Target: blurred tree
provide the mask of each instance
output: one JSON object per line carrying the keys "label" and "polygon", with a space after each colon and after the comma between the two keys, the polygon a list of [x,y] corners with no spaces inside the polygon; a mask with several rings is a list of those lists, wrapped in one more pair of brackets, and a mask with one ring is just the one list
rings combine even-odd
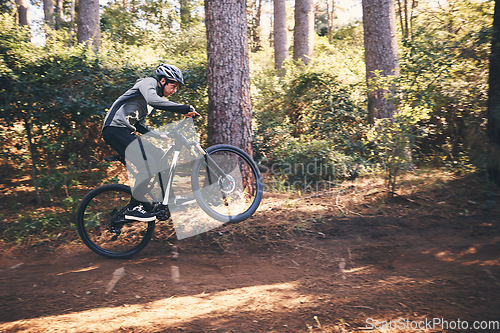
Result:
{"label": "blurred tree", "polygon": [[334,0],[324,0],[316,2],[315,15],[315,27],[316,33],[320,36],[330,35],[333,29],[335,2]]}
{"label": "blurred tree", "polygon": [[413,21],[415,14],[415,10],[419,2],[415,0],[397,0],[397,11],[400,22],[400,28],[402,33],[403,39],[408,38],[411,34],[413,26]]}
{"label": "blurred tree", "polygon": [[262,35],[261,28],[262,6],[263,0],[249,0],[248,5],[248,9],[249,31],[249,38],[250,48],[251,52],[257,52],[262,50],[262,43],[261,39]]}
{"label": "blurred tree", "polygon": [[77,39],[79,43],[86,43],[92,41],[93,49],[96,53],[98,51],[100,42],[100,21],[99,4],[99,0],[80,0],[79,3],[78,17],[77,24],[78,24]]}
{"label": "blurred tree", "polygon": [[313,56],[314,42],[315,31],[314,28],[314,4],[313,0],[295,0],[295,11],[294,18],[295,16],[293,55],[294,60],[302,60],[306,65],[310,62]]}
{"label": "blurred tree", "polygon": [[16,2],[17,9],[18,15],[18,19],[19,25],[24,26],[29,28],[29,23],[30,25],[29,18],[29,1],[27,0],[15,0]]}
{"label": "blurred tree", "polygon": [[202,12],[203,4],[202,0],[179,0],[179,14],[180,24],[181,30],[189,29],[194,27],[202,22]]}
{"label": "blurred tree", "polygon": [[54,28],[55,25],[54,20],[54,5],[53,0],[43,0],[44,17],[44,21],[50,28]]}
{"label": "blurred tree", "polygon": [[[63,0],[56,0],[54,14],[54,28],[58,30],[62,28],[64,23],[63,17],[64,13],[64,7]],[[72,4],[74,0],[71,0],[70,9]]]}
{"label": "blurred tree", "polygon": [[205,7],[207,38],[208,95],[209,99],[208,110],[208,145],[223,143],[233,144],[252,154],[252,110],[250,94],[250,87],[247,12],[246,1],[236,0],[205,0]]}
{"label": "blurred tree", "polygon": [[287,26],[286,21],[286,0],[274,0],[274,41],[274,49],[275,67],[279,69],[283,68],[283,63],[288,56],[289,56],[288,47]]}

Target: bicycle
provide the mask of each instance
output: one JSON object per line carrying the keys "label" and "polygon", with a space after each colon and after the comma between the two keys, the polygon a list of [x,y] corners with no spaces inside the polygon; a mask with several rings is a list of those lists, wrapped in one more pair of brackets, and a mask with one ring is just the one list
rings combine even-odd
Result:
{"label": "bicycle", "polygon": [[[169,208],[170,191],[176,175],[181,150],[185,148],[195,157],[189,165],[192,169],[190,180],[191,190],[194,195],[194,200],[204,213],[214,219],[223,223],[236,223],[246,220],[255,213],[262,199],[263,185],[261,174],[256,164],[246,152],[234,146],[223,144],[215,145],[204,150],[197,141],[187,139],[181,130],[191,118],[185,118],[167,134],[174,142],[161,159],[160,163],[171,161],[169,169],[151,173],[148,196],[151,200],[143,204],[143,208],[155,214],[156,220],[148,222],[125,219],[124,215],[131,202],[132,192],[131,187],[123,184],[106,184],[93,189],[84,197],[79,205],[76,216],[77,230],[84,244],[95,253],[108,258],[129,258],[144,249],[152,237],[156,221],[167,221],[171,216]],[[109,161],[120,161],[125,164],[123,157],[116,155],[105,159]],[[159,183],[160,193],[155,194],[152,188]]]}

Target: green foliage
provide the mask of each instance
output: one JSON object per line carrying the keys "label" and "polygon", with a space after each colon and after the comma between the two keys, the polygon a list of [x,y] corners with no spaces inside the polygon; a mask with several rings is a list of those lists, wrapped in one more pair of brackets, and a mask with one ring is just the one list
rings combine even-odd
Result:
{"label": "green foliage", "polygon": [[[333,142],[325,139],[321,140],[313,139],[303,135],[300,139],[291,138],[283,142],[275,149],[274,155],[275,161],[280,161],[278,165],[273,165],[272,168],[273,173],[286,176],[289,182],[293,182],[300,187],[311,190],[319,186],[325,186],[328,184],[333,184],[336,180],[351,179],[356,178],[361,173],[365,171],[364,162],[361,158],[354,156],[345,154],[336,150]],[[326,186],[330,189],[330,185]]]}
{"label": "green foliage", "polygon": [[256,142],[266,156],[275,145],[288,135],[297,138],[304,135],[319,139],[331,139],[332,133],[339,134],[339,140],[333,137],[333,142],[343,142],[346,135],[354,134],[358,125],[364,121],[363,111],[358,105],[356,88],[352,85],[343,85],[341,79],[326,66],[319,63],[308,66],[296,66],[290,62],[287,68],[287,75],[282,78],[276,77],[274,71],[265,71],[257,74],[254,83],[258,92],[253,96],[257,99],[256,106],[257,133]]}
{"label": "green foliage", "polygon": [[410,118],[396,116],[394,121],[387,119],[376,119],[374,125],[368,130],[364,139],[365,143],[370,149],[370,156],[369,160],[372,165],[380,167],[386,176],[388,190],[390,194],[395,194],[398,177],[403,173],[414,168],[411,156],[411,149],[413,146],[415,136],[412,130],[412,124],[408,121]]}
{"label": "green foliage", "polygon": [[439,7],[425,7],[425,3],[419,6],[420,11],[415,19],[412,34],[402,42],[401,62],[400,103],[402,107],[418,108],[427,110],[429,116],[417,122],[416,148],[413,152],[414,158],[420,163],[431,163],[435,165],[455,167],[463,162],[481,164],[486,141],[485,135],[489,42],[493,6],[491,1],[456,0]]}
{"label": "green foliage", "polygon": [[[359,104],[359,92],[356,84],[352,80],[346,85],[346,72],[354,73],[346,68],[337,68],[333,70],[331,66],[325,65],[342,56],[332,53],[306,67],[292,63],[287,64],[285,77],[278,77],[273,69],[257,73],[254,78],[256,106],[254,136],[255,158],[265,167],[265,171],[271,173],[268,177],[274,177],[276,184],[287,184],[293,188],[311,189],[328,188],[337,180],[354,178],[365,170],[364,145],[360,140],[365,130],[365,115]],[[323,44],[322,48],[332,48]]]}
{"label": "green foliage", "polygon": [[[376,170],[382,170],[386,173],[390,192],[396,191],[399,175],[415,165],[431,164],[470,172],[480,166],[486,142],[485,134],[488,67],[493,1],[454,0],[438,5],[434,2],[420,2],[413,10],[411,31],[401,42],[399,53],[401,77],[395,80],[376,80],[377,85],[394,88],[394,98],[397,110],[393,121],[379,121],[372,126],[367,123],[365,69],[363,57],[363,30],[360,22],[336,29],[321,37],[316,36],[313,62],[306,66],[288,60],[284,72],[274,70],[272,47],[262,37],[254,39],[259,51],[251,53],[252,94],[254,110],[254,156],[278,190],[308,190],[323,189],[338,181]],[[193,104],[203,115],[207,107],[206,35],[202,20],[202,2],[198,0],[183,0],[184,7],[175,7],[171,1],[131,1],[124,3],[112,1],[104,5],[101,19],[102,37],[99,55],[76,43],[70,29],[46,30],[46,43],[42,46],[33,45],[29,30],[18,27],[9,3],[0,4],[5,10],[0,17],[0,92],[0,143],[4,148],[0,160],[9,170],[2,173],[2,180],[37,173],[36,183],[45,201],[57,204],[62,213],[32,214],[21,213],[8,229],[19,239],[44,232],[52,233],[58,228],[71,228],[69,218],[79,200],[76,188],[100,182],[106,166],[100,162],[110,151],[102,140],[100,130],[104,116],[115,99],[132,86],[138,78],[153,75],[155,66],[160,62],[174,63],[183,70],[187,84],[172,97],[172,101]],[[153,127],[176,120],[176,115],[158,112],[149,121]],[[205,117],[196,121],[205,141]]]}
{"label": "green foliage", "polygon": [[[4,123],[15,125],[15,130],[7,131],[14,137],[8,138],[4,132],[1,138],[15,143],[20,148],[1,155],[2,160],[20,170],[28,165],[20,162],[30,159],[36,166],[39,176],[36,183],[50,198],[62,189],[68,189],[82,171],[97,167],[104,154],[103,150],[105,146],[100,131],[105,114],[115,99],[132,86],[138,78],[153,75],[158,62],[175,63],[184,70],[187,85],[173,100],[192,104],[203,110],[207,105],[206,96],[205,57],[195,52],[191,53],[180,61],[173,61],[160,54],[160,50],[150,47],[151,53],[138,53],[139,47],[103,41],[102,53],[97,54],[82,46],[68,46],[67,33],[54,31],[43,47],[32,44],[26,31],[18,28],[12,17],[3,14],[0,18],[3,29],[0,34],[0,116]],[[162,124],[171,120],[160,112],[152,124]],[[87,175],[86,180],[94,178]]]}
{"label": "green foliage", "polygon": [[0,230],[4,236],[2,240],[10,242],[21,243],[29,239],[33,241],[33,238],[56,239],[58,234],[68,231],[75,231],[75,226],[72,220],[73,220],[72,215],[68,215],[59,213],[50,213],[46,214],[38,214],[38,216],[30,216],[26,214],[20,215],[18,219],[9,223],[0,226]]}
{"label": "green foliage", "polygon": [[[122,45],[142,47],[148,45],[170,56],[184,55],[190,52],[204,51],[206,45],[204,28],[200,24],[201,18],[197,10],[201,5],[199,0],[186,0],[179,13],[171,1],[164,0],[158,1],[147,0],[142,2],[135,0],[129,3],[124,3],[120,1],[110,1],[103,9],[101,16],[101,29],[105,39]],[[180,31],[176,26],[181,25]]]}

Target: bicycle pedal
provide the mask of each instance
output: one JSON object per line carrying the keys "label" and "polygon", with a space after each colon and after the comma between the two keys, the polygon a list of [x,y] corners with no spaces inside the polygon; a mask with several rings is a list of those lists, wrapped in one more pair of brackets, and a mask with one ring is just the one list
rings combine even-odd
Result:
{"label": "bicycle pedal", "polygon": [[156,216],[157,219],[161,221],[165,221],[169,219],[171,215],[169,210],[168,209],[166,210],[160,210]]}

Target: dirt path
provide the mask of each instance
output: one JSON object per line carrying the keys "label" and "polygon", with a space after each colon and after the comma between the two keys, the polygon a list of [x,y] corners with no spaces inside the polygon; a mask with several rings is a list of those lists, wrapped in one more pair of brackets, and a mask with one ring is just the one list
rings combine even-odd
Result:
{"label": "dirt path", "polygon": [[[217,251],[214,247],[187,240],[179,243],[182,249],[178,262],[170,260],[169,249],[158,242],[152,243],[139,255],[129,260],[107,260],[99,257],[80,245],[70,245],[51,252],[29,253],[24,256],[4,256],[0,265],[0,332],[233,332],[303,332],[368,331],[397,326],[393,331],[415,331],[415,325],[427,322],[427,332],[431,320],[447,320],[449,325],[473,325],[473,321],[500,321],[500,232],[498,215],[446,218],[433,216],[396,218],[378,217],[341,218],[327,217],[305,232],[272,243],[244,242],[226,252]],[[442,331],[441,326],[435,326],[433,331]]]}

